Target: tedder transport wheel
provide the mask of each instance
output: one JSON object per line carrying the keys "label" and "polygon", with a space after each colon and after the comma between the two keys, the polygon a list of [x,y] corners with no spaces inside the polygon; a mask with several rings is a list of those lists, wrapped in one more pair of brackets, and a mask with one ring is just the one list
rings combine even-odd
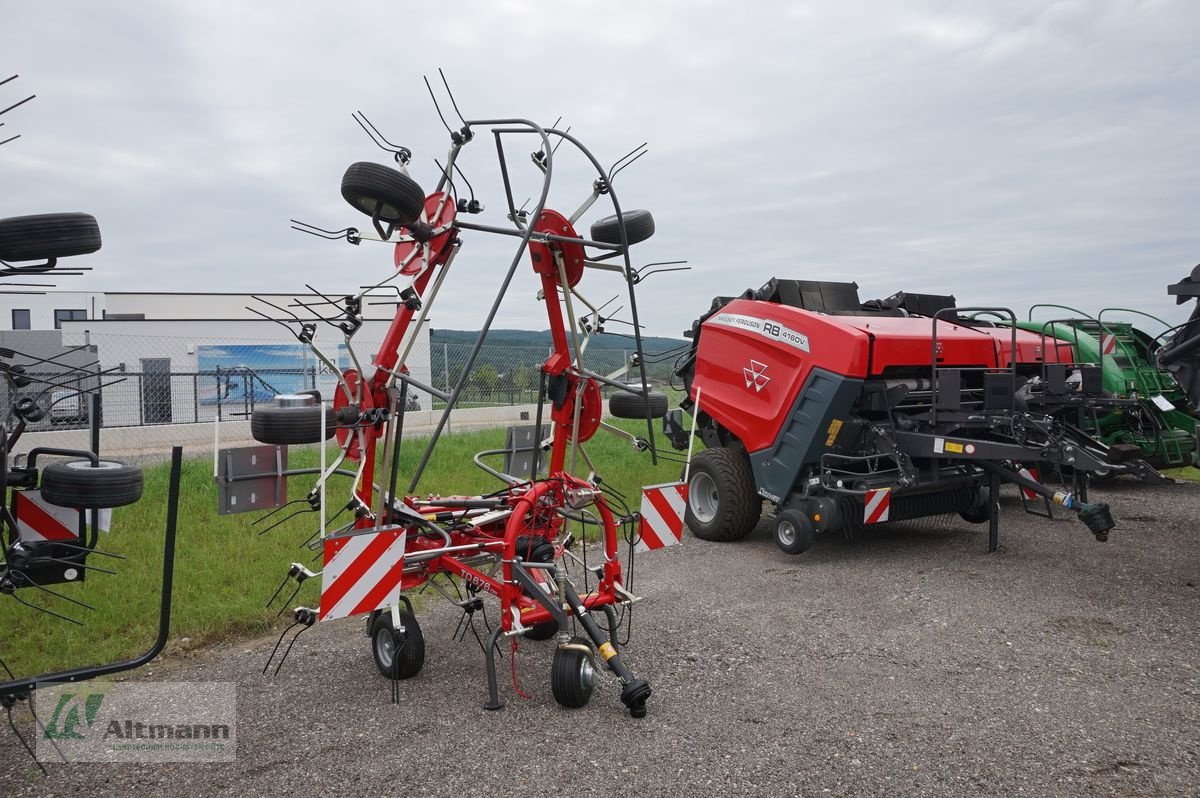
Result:
{"label": "tedder transport wheel", "polygon": [[383,610],[377,614],[372,624],[371,634],[373,658],[380,673],[389,678],[406,679],[417,675],[423,667],[425,652],[425,645],[422,631],[413,614],[403,609],[399,614],[405,632],[398,632],[393,628],[390,610]]}
{"label": "tedder transport wheel", "polygon": [[754,529],[761,515],[762,503],[756,492],[750,463],[744,452],[724,447],[704,450],[693,458],[689,478],[685,523],[697,538],[712,541],[731,541],[743,539]]}
{"label": "tedder transport wheel", "polygon": [[101,460],[97,467],[93,467],[90,460],[74,460],[49,464],[41,470],[41,495],[48,503],[62,507],[89,509],[112,508],[133,504],[141,498],[143,487],[143,474],[140,467],[122,462]]}
{"label": "tedder transport wheel", "polygon": [[775,516],[774,525],[774,538],[778,547],[786,553],[796,555],[805,552],[812,546],[815,534],[814,526],[807,515],[795,509],[783,509]]}
{"label": "tedder transport wheel", "polygon": [[22,216],[0,219],[0,260],[13,261],[43,260],[93,253],[101,248],[101,238],[99,228],[94,216],[84,213],[59,213]]}
{"label": "tedder transport wheel", "polygon": [[[577,708],[585,706],[589,701],[595,687],[596,675],[593,660],[594,653],[590,656],[577,649],[559,647],[555,652],[552,664],[551,682],[553,697],[562,707]],[[590,642],[583,637],[573,637],[569,644],[586,646],[589,651],[594,651]]]}
{"label": "tedder transport wheel", "polygon": [[321,433],[321,409],[320,405],[298,406],[261,405],[254,408],[251,418],[251,431],[253,439],[268,444],[299,444],[318,443],[334,436],[336,426],[334,410],[327,407],[325,411],[325,428],[323,437]]}
{"label": "tedder transport wheel", "polygon": [[621,391],[613,394],[609,400],[609,410],[614,417],[626,419],[656,419],[666,415],[668,404],[667,398],[663,393],[651,392],[646,397]]}
{"label": "tedder transport wheel", "polygon": [[[641,242],[652,236],[655,231],[655,225],[653,217],[649,210],[636,209],[623,212],[627,239],[629,245]],[[621,245],[620,223],[616,214],[598,220],[591,225],[590,231],[591,239],[600,242]]]}
{"label": "tedder transport wheel", "polygon": [[380,222],[404,226],[416,221],[424,208],[425,198],[423,190],[412,178],[390,167],[370,162],[358,162],[351,165],[344,174],[341,184],[341,194],[349,204],[366,215],[373,217],[378,208]]}

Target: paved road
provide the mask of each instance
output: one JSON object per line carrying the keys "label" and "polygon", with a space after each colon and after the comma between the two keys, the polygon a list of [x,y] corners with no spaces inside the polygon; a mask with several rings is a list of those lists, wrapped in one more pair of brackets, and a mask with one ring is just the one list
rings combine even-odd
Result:
{"label": "paved road", "polygon": [[623,713],[615,685],[606,683],[587,708],[566,712],[553,703],[548,682],[551,643],[525,643],[516,658],[525,700],[516,696],[508,679],[504,712],[484,713],[482,656],[474,640],[451,642],[456,612],[442,604],[421,615],[429,646],[424,672],[401,685],[402,704],[390,704],[388,684],[375,671],[357,621],[326,624],[305,634],[281,676],[271,679],[258,674],[273,639],[208,650],[191,659],[162,663],[137,678],[236,682],[239,756],[231,765],[51,765],[51,778],[39,777],[7,733],[0,734],[0,793],[19,795],[474,795],[517,794],[731,796],[1200,795],[1200,555],[1197,551],[1200,485],[1151,488],[1130,483],[1106,491],[1120,523],[1108,544],[1099,544],[1075,521],[1050,522],[1023,515],[1014,500],[1006,501],[1003,549],[985,552],[986,530],[956,522],[870,534],[855,542],[823,538],[811,552],[795,559],[777,551],[762,528],[741,545],[715,545],[687,538],[685,546],[639,559],[636,589],[649,599],[640,606],[627,661],[655,687],[649,717],[636,722]]}

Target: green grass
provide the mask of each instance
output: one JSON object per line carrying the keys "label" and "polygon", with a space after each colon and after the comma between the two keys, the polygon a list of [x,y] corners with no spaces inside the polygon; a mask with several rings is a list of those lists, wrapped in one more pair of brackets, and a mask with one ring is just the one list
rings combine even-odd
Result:
{"label": "green grass", "polygon": [[1164,469],[1162,473],[1169,477],[1189,481],[1200,481],[1200,469],[1188,466],[1179,468]]}
{"label": "green grass", "polygon": [[[20,596],[86,622],[82,627],[24,608],[10,597],[0,595],[0,657],[18,677],[133,656],[147,649],[156,635],[169,466],[146,467],[144,496],[138,504],[113,511],[113,531],[101,536],[100,549],[127,556],[123,562],[92,554],[87,564],[115,569],[118,575],[89,574],[85,583],[53,588],[96,607],[94,613],[26,588]],[[262,513],[218,516],[211,459],[185,460],[182,475],[170,649],[178,648],[180,638],[190,638],[193,646],[240,636],[259,635],[279,626],[275,611],[263,606],[279,584],[291,562],[302,562],[319,571],[303,542],[317,530],[316,513],[304,513],[263,535],[253,523]],[[472,464],[474,452],[504,446],[504,429],[443,436],[414,494],[472,494],[497,490],[501,483]],[[653,467],[649,453],[635,451],[627,441],[601,431],[585,446],[604,482],[621,491],[636,510],[640,486],[678,479],[680,465],[665,460]],[[414,471],[428,440],[413,438],[402,447],[400,471],[402,488]],[[291,452],[290,467],[317,466],[319,450],[313,447]],[[342,477],[330,483],[329,507],[342,506],[351,482]],[[291,605],[316,606],[319,589],[318,580],[310,580]],[[294,499],[304,496],[314,481],[310,475],[289,478],[289,495]],[[617,422],[637,434],[645,434],[645,424]],[[659,434],[655,434],[660,449],[669,447]]]}

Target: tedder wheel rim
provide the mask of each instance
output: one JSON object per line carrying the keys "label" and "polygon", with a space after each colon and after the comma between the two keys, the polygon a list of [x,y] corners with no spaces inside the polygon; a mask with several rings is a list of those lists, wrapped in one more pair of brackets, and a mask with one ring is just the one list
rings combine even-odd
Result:
{"label": "tedder wheel rim", "polygon": [[719,507],[719,496],[718,487],[715,481],[709,474],[702,472],[695,472],[692,476],[688,494],[692,511],[698,521],[705,523],[710,523],[716,518]]}
{"label": "tedder wheel rim", "polygon": [[379,664],[385,668],[391,667],[393,663],[396,649],[395,640],[395,635],[388,628],[382,627],[377,630],[374,641],[375,653]]}
{"label": "tedder wheel rim", "polygon": [[595,670],[592,665],[591,659],[587,657],[580,657],[579,678],[579,682],[581,689],[589,693],[594,689],[596,680]]}

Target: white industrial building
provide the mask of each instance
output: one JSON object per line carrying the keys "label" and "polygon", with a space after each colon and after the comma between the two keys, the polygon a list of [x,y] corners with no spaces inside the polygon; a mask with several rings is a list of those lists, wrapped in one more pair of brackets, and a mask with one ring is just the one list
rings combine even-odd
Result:
{"label": "white industrial building", "polygon": [[[255,296],[284,308],[297,301],[319,301],[310,294],[149,293],[145,292],[54,292],[0,295],[0,314],[6,346],[20,350],[21,329],[30,329],[29,337],[43,342],[49,331],[60,330],[62,347],[88,346],[101,370],[111,372],[102,391],[104,428],[208,422],[220,414],[223,420],[244,419],[254,403],[268,400],[276,393],[317,388],[330,397],[336,378],[287,327],[257,315],[248,306],[279,319],[287,315],[260,301]],[[353,351],[367,375],[373,373],[372,361],[394,313],[395,304],[365,304],[363,325],[353,337]],[[354,366],[341,329],[317,321],[316,346],[340,369]],[[427,322],[418,333],[406,363],[415,379],[430,383],[429,335]],[[317,308],[323,315],[333,316],[336,311],[331,305]],[[422,409],[430,408],[429,396],[421,394],[418,400]],[[293,306],[295,314],[308,320],[313,314]]]}

